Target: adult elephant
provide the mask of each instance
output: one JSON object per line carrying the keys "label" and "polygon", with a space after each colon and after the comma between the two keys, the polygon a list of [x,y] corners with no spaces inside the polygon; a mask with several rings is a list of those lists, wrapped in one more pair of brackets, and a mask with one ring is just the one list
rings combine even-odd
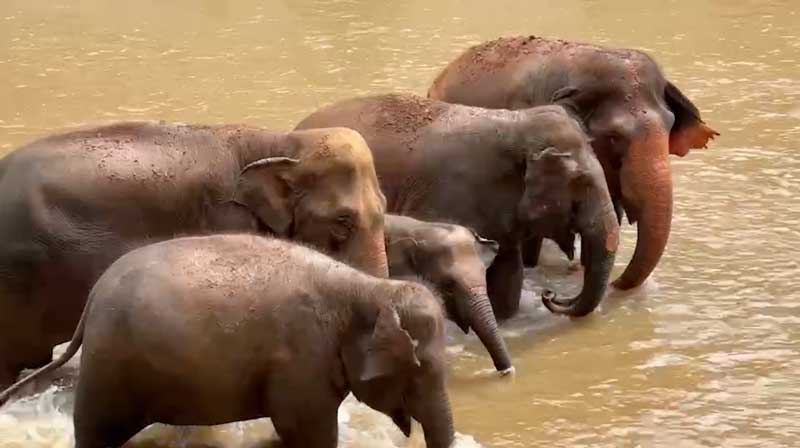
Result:
{"label": "adult elephant", "polygon": [[501,111],[450,104],[413,95],[391,94],[345,100],[316,111],[298,124],[297,129],[333,126],[343,126],[357,130],[365,139],[371,149],[389,212],[428,221],[449,221],[469,227],[479,235],[499,242],[498,253],[486,273],[488,293],[497,319],[509,318],[518,311],[522,282],[521,240],[527,228],[546,233],[563,228],[576,229],[586,243],[591,259],[585,272],[583,288],[577,297],[544,301],[552,311],[577,316],[590,313],[604,296],[618,241],[618,226],[601,168],[580,125],[559,106],[546,106],[520,111]]}
{"label": "adult elephant", "polygon": [[380,277],[388,276],[383,223],[385,200],[379,188],[370,151],[358,133],[342,128],[280,133],[239,126],[204,126],[143,122],[125,122],[62,133],[30,143],[0,160],[0,373],[0,386],[9,385],[22,369],[44,365],[52,358],[52,347],[69,339],[76,326],[92,283],[118,256],[146,243],[184,235],[237,231],[270,234],[305,242]]}
{"label": "adult elephant", "polygon": [[611,49],[587,44],[532,37],[502,38],[471,47],[449,64],[437,77],[428,91],[428,97],[448,102],[490,108],[520,109],[551,103],[562,105],[581,118],[592,140],[592,146],[605,172],[606,180],[620,221],[624,210],[630,223],[639,223],[635,253],[624,272],[613,284],[620,289],[629,289],[641,285],[654,270],[665,249],[670,231],[673,205],[669,153],[683,157],[692,148],[704,148],[718,133],[704,123],[695,105],[673,84],[666,79],[656,62],[644,52],[627,49]]}

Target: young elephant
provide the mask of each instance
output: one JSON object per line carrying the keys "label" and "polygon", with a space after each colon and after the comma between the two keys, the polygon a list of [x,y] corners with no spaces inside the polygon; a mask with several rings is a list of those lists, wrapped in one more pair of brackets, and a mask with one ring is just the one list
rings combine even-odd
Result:
{"label": "young elephant", "polygon": [[[666,78],[655,60],[644,52],[632,49],[612,48],[532,36],[514,36],[495,39],[469,48],[447,65],[436,78],[427,93],[430,98],[457,104],[500,109],[523,109],[546,104],[561,104],[580,118],[592,140],[592,146],[603,168],[612,199],[620,220],[624,209],[630,223],[638,223],[638,234],[634,255],[623,273],[613,284],[622,290],[640,286],[656,267],[666,247],[670,231],[673,203],[669,153],[683,158],[692,148],[705,148],[719,133],[704,123],[697,108],[680,89]],[[538,246],[532,246],[527,258],[533,264],[538,257]],[[558,236],[539,234],[551,238]]]}
{"label": "young elephant", "polygon": [[384,217],[390,277],[408,279],[420,278],[432,284],[443,298],[448,317],[466,333],[471,326],[488,351],[497,370],[505,374],[512,370],[512,362],[504,341],[500,335],[486,288],[485,271],[497,254],[498,246],[497,242],[485,239],[464,227],[452,224],[420,221],[409,217],[388,214]]}
{"label": "young elephant", "polygon": [[355,129],[364,137],[371,149],[389,212],[431,221],[447,221],[467,226],[483,236],[499,242],[498,254],[486,272],[487,288],[496,316],[503,320],[518,311],[522,284],[521,241],[527,233],[554,234],[563,229],[579,232],[590,256],[584,275],[583,289],[576,298],[544,300],[550,310],[579,317],[593,311],[604,296],[618,243],[618,225],[601,168],[579,123],[560,106],[544,106],[519,111],[495,110],[451,104],[408,94],[390,94],[350,99],[325,107],[305,118],[296,129],[304,129],[336,125]]}
{"label": "young elephant", "polygon": [[125,122],[59,134],[30,143],[0,160],[0,377],[0,388],[12,383],[21,369],[40,367],[52,360],[52,347],[69,339],[75,328],[92,284],[111,262],[134,247],[180,235],[196,235],[231,231],[265,233],[302,241],[379,276],[387,276],[383,222],[385,200],[379,188],[370,151],[358,132],[340,128],[287,133],[277,133],[241,126],[208,126],[138,122]]}
{"label": "young elephant", "polygon": [[421,423],[428,448],[448,448],[454,437],[451,412],[445,385],[444,323],[441,306],[428,289],[418,283],[374,278],[313,250],[285,241],[241,234],[178,238],[135,249],[112,264],[94,286],[71,344],[63,356],[0,395],[1,400],[29,380],[63,364],[83,345],[74,411],[76,448],[117,448],[149,424],[157,422],[175,425],[212,425],[270,416],[286,448],[321,448],[337,446],[337,408],[349,392],[373,408],[388,415],[407,436],[411,430],[410,417]]}

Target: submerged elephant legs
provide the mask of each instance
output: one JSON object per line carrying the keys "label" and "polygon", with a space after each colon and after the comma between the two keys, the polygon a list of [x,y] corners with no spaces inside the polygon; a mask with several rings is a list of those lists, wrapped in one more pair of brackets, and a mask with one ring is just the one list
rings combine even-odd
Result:
{"label": "submerged elephant legs", "polygon": [[537,266],[543,242],[543,238],[539,236],[534,236],[523,240],[522,255],[524,266],[532,268]]}
{"label": "submerged elephant legs", "polygon": [[492,264],[487,270],[486,278],[488,294],[492,303],[494,314],[498,320],[505,320],[514,316],[519,308],[523,278],[523,272],[522,251],[519,243],[513,244],[501,243],[499,251]]}
{"label": "submerged elephant legs", "polygon": [[133,398],[132,390],[116,387],[120,385],[119,380],[109,382],[103,375],[88,369],[81,372],[77,387],[74,411],[75,439],[75,448],[97,448],[120,447],[149,424],[139,412],[139,405]]}
{"label": "submerged elephant legs", "polygon": [[0,320],[0,390],[4,389],[14,383],[23,369],[34,369],[44,366],[52,360],[52,345],[46,340],[42,340],[40,327],[28,325],[21,327],[14,322],[24,322],[28,323],[37,321],[37,313],[29,307],[1,307],[0,312],[2,316]]}

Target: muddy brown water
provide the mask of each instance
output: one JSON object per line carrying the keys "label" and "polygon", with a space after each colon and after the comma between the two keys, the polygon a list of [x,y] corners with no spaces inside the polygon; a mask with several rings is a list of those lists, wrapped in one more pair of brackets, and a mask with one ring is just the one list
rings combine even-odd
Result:
{"label": "muddy brown water", "polygon": [[[199,1],[3,0],[0,4],[0,154],[52,130],[85,123],[121,119],[158,119],[191,122],[238,122],[285,129],[319,106],[351,95],[392,91],[424,92],[439,69],[468,45],[505,34],[528,33],[646,49],[660,61],[669,77],[695,101],[709,123],[723,134],[710,149],[672,160],[675,185],[675,218],[667,253],[650,282],[627,295],[613,291],[596,314],[577,322],[546,313],[536,298],[541,286],[577,290],[580,274],[569,273],[562,259],[550,255],[542,268],[528,272],[522,313],[503,328],[518,369],[514,379],[498,379],[476,338],[450,331],[451,395],[461,447],[635,447],[800,447],[800,270],[796,256],[800,210],[800,9],[794,0],[595,1],[417,0],[386,2],[365,0]],[[70,411],[75,370],[73,362],[56,385],[41,384],[28,397],[0,408],[0,447],[72,447]],[[275,436],[267,420],[207,428],[151,427],[128,446],[237,447],[272,446]],[[340,412],[342,447],[422,446],[418,437],[406,442],[387,420],[349,399]],[[620,273],[633,251],[634,233],[627,226],[615,272]]]}

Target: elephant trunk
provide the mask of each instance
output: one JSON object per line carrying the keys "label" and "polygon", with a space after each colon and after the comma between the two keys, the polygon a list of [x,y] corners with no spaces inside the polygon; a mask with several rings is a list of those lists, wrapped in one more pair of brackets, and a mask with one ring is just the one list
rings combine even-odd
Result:
{"label": "elephant trunk", "polygon": [[655,123],[651,123],[646,135],[640,142],[631,146],[620,171],[623,200],[630,222],[637,222],[637,241],[633,256],[622,275],[612,283],[616,288],[624,290],[633,288],[642,284],[656,267],[666,247],[670,232],[673,202],[672,197],[672,182],[669,161],[669,143],[668,134]]}
{"label": "elephant trunk", "polygon": [[424,432],[424,436],[427,448],[449,448],[454,440],[454,431],[452,414],[445,386],[443,380],[439,380],[437,385],[430,390],[424,392],[426,398],[421,402],[416,403],[413,407],[412,414],[413,418],[421,424]]}
{"label": "elephant trunk", "polygon": [[469,288],[469,302],[471,326],[480,340],[486,348],[492,359],[495,367],[500,372],[507,373],[512,367],[511,358],[504,341],[499,332],[497,322],[485,286]]}
{"label": "elephant trunk", "polygon": [[388,263],[386,251],[386,243],[384,237],[384,230],[379,230],[375,236],[371,236],[365,245],[358,245],[359,248],[365,249],[355,255],[354,265],[365,272],[376,277],[385,278],[389,277]]}
{"label": "elephant trunk", "polygon": [[588,201],[589,206],[597,204],[605,204],[598,213],[593,213],[594,217],[587,223],[581,226],[582,260],[586,263],[584,267],[584,280],[581,292],[575,297],[566,299],[544,296],[542,298],[544,305],[553,313],[579,317],[589,314],[597,307],[605,295],[610,274],[614,264],[619,235],[619,225],[607,194],[604,201]]}

